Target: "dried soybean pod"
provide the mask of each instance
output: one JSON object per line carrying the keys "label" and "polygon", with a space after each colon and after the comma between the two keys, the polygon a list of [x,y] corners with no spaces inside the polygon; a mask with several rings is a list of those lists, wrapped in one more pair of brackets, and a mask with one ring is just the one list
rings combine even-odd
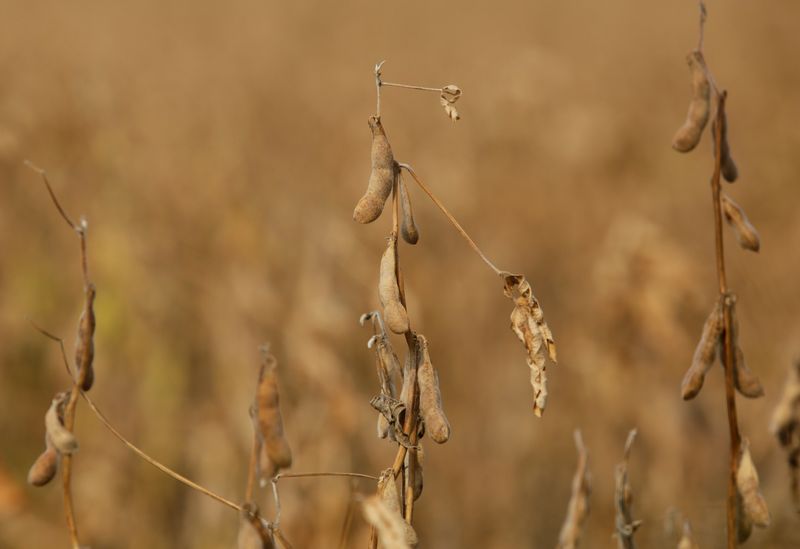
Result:
{"label": "dried soybean pod", "polygon": [[407,312],[400,299],[400,295],[396,272],[396,235],[392,234],[387,240],[387,247],[381,259],[379,279],[379,298],[384,310],[384,318],[388,327],[395,333],[402,334],[409,330],[409,324]]}
{"label": "dried soybean pod", "polygon": [[689,400],[695,397],[700,391],[703,385],[705,376],[713,364],[717,353],[717,346],[723,329],[722,308],[719,300],[705,321],[701,337],[693,356],[692,364],[683,379],[681,387],[683,400]]}
{"label": "dried soybean pod", "polygon": [[759,490],[759,479],[749,451],[749,442],[745,437],[741,443],[736,479],[738,491],[741,497],[745,514],[753,525],[764,528],[770,525],[770,515],[766,502]]}
{"label": "dried soybean pod", "polygon": [[748,540],[752,532],[752,527],[753,525],[744,507],[744,502],[741,494],[737,489],[736,507],[737,542],[741,544]]}
{"label": "dried soybean pod", "polygon": [[[721,159],[721,173],[724,179],[731,183],[735,182],[738,178],[738,169],[731,156],[729,144],[727,136],[727,114],[723,111],[720,116],[721,124],[721,143],[720,147]],[[714,147],[712,150],[715,155],[716,149],[716,120],[712,124],[712,137],[714,141]]]}
{"label": "dried soybean pod", "polygon": [[709,119],[710,107],[710,84],[706,73],[704,60],[701,52],[696,50],[687,54],[687,61],[692,75],[692,97],[686,119],[684,123],[675,134],[672,145],[674,149],[680,152],[688,152],[694,149],[699,142],[703,131]]}
{"label": "dried soybean pod", "polygon": [[353,217],[355,221],[365,224],[373,221],[381,215],[386,201],[391,192],[398,166],[393,157],[389,142],[379,117],[373,116],[369,120],[369,125],[372,132],[371,165],[371,171],[366,192],[359,200],[354,210]]}
{"label": "dried soybean pod", "polygon": [[734,351],[734,384],[739,393],[748,398],[757,398],[764,395],[764,390],[757,376],[750,371],[745,362],[744,355],[738,342],[739,327],[738,323],[738,319],[735,313],[735,300],[730,304],[731,310],[732,324],[731,329],[732,343]]}
{"label": "dried soybean pod", "polygon": [[46,437],[46,448],[44,452],[40,454],[30,469],[27,478],[28,483],[37,487],[43,486],[49,483],[54,477],[58,468],[58,453],[47,435]]}
{"label": "dried soybean pod", "polygon": [[381,549],[407,549],[411,546],[405,539],[405,522],[400,514],[389,509],[381,499],[378,493],[367,498],[362,501],[362,508],[365,520],[369,524],[374,527],[378,534]]}
{"label": "dried soybean pod", "polygon": [[288,468],[292,462],[291,450],[285,437],[279,402],[279,396],[277,382],[277,362],[275,358],[266,348],[262,348],[263,358],[259,375],[256,399],[256,405],[259,428],[267,455],[276,468]]}
{"label": "dried soybean pod", "polygon": [[66,403],[69,398],[69,393],[63,392],[57,394],[53,399],[49,408],[45,416],[46,435],[56,450],[61,454],[68,455],[73,453],[78,450],[78,443],[76,437],[64,427],[63,420],[63,410]]}
{"label": "dried soybean pod", "polygon": [[408,190],[398,169],[397,176],[401,214],[401,224],[400,228],[403,239],[408,243],[414,245],[419,241],[419,233],[414,220],[412,207]]}
{"label": "dried soybean pod", "polygon": [[[395,354],[387,337],[378,335],[376,347],[376,357],[378,377],[381,385],[381,394],[396,398],[396,390],[393,377],[399,370],[399,362]],[[387,419],[383,414],[379,413],[377,423],[377,434],[378,438],[387,438],[394,439],[393,432]]]}
{"label": "dried soybean pod", "polygon": [[418,443],[418,450],[411,452],[407,452],[406,458],[410,465],[413,462],[415,468],[413,488],[413,497],[415,501],[421,496],[423,489],[424,482],[423,477],[423,467],[425,459],[425,454],[421,444]]}
{"label": "dried soybean pod", "polygon": [[750,222],[743,209],[727,195],[723,193],[721,196],[722,208],[726,222],[734,229],[739,243],[742,248],[756,252],[760,250],[760,238],[758,232]]}
{"label": "dried soybean pod", "polygon": [[450,435],[450,426],[442,407],[442,402],[438,379],[438,375],[433,366],[429,355],[427,339],[422,335],[418,335],[417,339],[419,344],[417,377],[420,394],[420,411],[427,432],[433,441],[441,444],[447,441]]}
{"label": "dried soybean pod", "polygon": [[[399,492],[398,492],[394,475],[392,468],[383,471],[380,476],[378,482],[378,492],[383,503],[390,512],[395,513],[400,517],[402,517]],[[405,542],[410,546],[415,546],[419,542],[414,528],[403,520],[403,537]]]}
{"label": "dried soybean pod", "polygon": [[87,391],[92,387],[94,379],[93,365],[94,351],[93,335],[94,336],[96,321],[93,307],[96,294],[96,290],[94,284],[90,284],[86,287],[84,308],[80,317],[78,330],[75,347],[75,364],[77,371],[78,380],[82,390]]}

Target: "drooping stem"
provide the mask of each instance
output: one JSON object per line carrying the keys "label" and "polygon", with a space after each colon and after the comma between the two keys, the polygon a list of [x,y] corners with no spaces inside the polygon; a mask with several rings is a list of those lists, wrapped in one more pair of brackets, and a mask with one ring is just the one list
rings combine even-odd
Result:
{"label": "drooping stem", "polygon": [[460,224],[437,197],[433,193],[428,186],[423,183],[411,166],[405,163],[399,163],[399,166],[407,171],[412,177],[418,185],[429,197],[442,212],[450,222],[490,269],[497,275],[502,275],[506,272],[497,268],[486,256]]}
{"label": "drooping stem", "polygon": [[433,92],[442,93],[442,88],[429,87],[414,85],[403,84],[399,83],[381,82],[382,86],[390,87],[394,87],[422,91],[426,91]]}
{"label": "drooping stem", "polygon": [[732,316],[733,296],[729,294],[726,277],[722,228],[722,218],[720,197],[721,189],[720,177],[721,171],[722,124],[724,119],[727,92],[723,91],[717,98],[717,109],[714,129],[715,135],[714,170],[711,182],[715,224],[715,243],[717,272],[719,291],[723,303],[724,337],[724,347],[722,356],[725,373],[725,388],[730,447],[728,489],[726,510],[727,514],[727,549],[735,549],[737,543],[736,510],[737,491],[736,478],[738,457],[741,440],[738,424],[734,384],[735,352],[733,348],[732,333],[733,320]]}
{"label": "drooping stem", "polygon": [[703,0],[699,0],[699,13],[700,11],[699,24],[698,51],[702,53],[703,52],[705,24],[707,16],[707,12],[705,4]]}

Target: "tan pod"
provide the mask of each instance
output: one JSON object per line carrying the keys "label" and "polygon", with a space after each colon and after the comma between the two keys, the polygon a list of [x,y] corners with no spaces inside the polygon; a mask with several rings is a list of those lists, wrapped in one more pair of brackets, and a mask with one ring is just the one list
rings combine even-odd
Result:
{"label": "tan pod", "polygon": [[694,149],[699,142],[703,131],[708,122],[710,111],[710,84],[705,69],[705,64],[702,54],[695,50],[687,55],[687,61],[692,75],[692,97],[686,119],[684,123],[675,134],[672,145],[674,149],[680,152],[688,152]]}
{"label": "tan pod", "polygon": [[[378,493],[384,505],[393,513],[402,519],[402,515],[400,503],[400,498],[392,468],[383,471],[379,477],[378,486]],[[413,527],[409,524],[403,521],[403,538],[406,544],[413,547],[418,543],[417,535]]]}
{"label": "tan pod", "polygon": [[739,332],[738,319],[735,314],[735,305],[731,303],[731,325],[732,331],[731,335],[734,352],[734,384],[739,393],[748,398],[757,398],[765,395],[764,390],[757,376],[749,370],[746,364],[743,353],[738,342],[738,334]]}
{"label": "tan pod", "polygon": [[380,261],[379,286],[379,298],[384,310],[384,318],[387,325],[394,333],[403,334],[409,330],[409,324],[407,312],[400,299],[400,295],[396,272],[396,236],[394,235],[388,238],[387,247]]}
{"label": "tan pod", "polygon": [[707,318],[703,327],[702,334],[694,353],[691,366],[683,378],[681,388],[683,400],[689,400],[695,397],[700,391],[703,385],[705,376],[713,364],[717,353],[717,347],[723,328],[722,307],[718,301],[714,308]]}
{"label": "tan pod", "polygon": [[[738,178],[738,169],[731,155],[727,134],[727,116],[724,111],[721,116],[721,144],[720,148],[721,158],[721,173],[724,179],[730,183],[735,182]],[[716,154],[716,122],[712,123],[712,135],[714,142],[713,154]]]}
{"label": "tan pod", "polygon": [[27,480],[29,484],[39,487],[48,484],[54,477],[58,468],[59,455],[48,439],[46,450],[39,456],[31,467],[28,474]]}
{"label": "tan pod", "polygon": [[722,208],[726,222],[734,229],[739,243],[742,248],[756,252],[760,250],[760,238],[758,232],[750,222],[743,209],[727,195],[723,193],[721,196],[721,202]]}
{"label": "tan pod", "polygon": [[770,523],[770,514],[765,500],[760,492],[758,474],[754,466],[749,450],[749,442],[746,438],[742,439],[740,451],[736,482],[738,491],[741,497],[744,513],[752,524],[761,528],[766,528]]}
{"label": "tan pod", "polygon": [[256,399],[257,416],[260,433],[262,437],[267,456],[274,466],[278,468],[287,468],[291,466],[292,460],[291,450],[285,437],[279,402],[279,397],[276,372],[277,362],[271,354],[265,351],[259,377]]}
{"label": "tan pod", "polygon": [[397,176],[399,195],[401,219],[400,231],[403,238],[409,244],[414,245],[419,241],[419,233],[414,220],[412,207],[408,190],[398,170]]}
{"label": "tan pod", "polygon": [[426,432],[433,441],[441,444],[448,441],[450,434],[450,425],[443,410],[441,394],[438,379],[438,375],[433,366],[429,355],[427,339],[422,334],[417,336],[419,348],[418,353],[418,366],[417,379],[420,395],[420,411],[425,427]]}
{"label": "tan pod", "polygon": [[52,401],[50,407],[45,416],[46,435],[56,450],[61,454],[68,455],[78,451],[78,442],[74,434],[67,430],[63,423],[63,409],[69,399],[69,393],[63,392],[57,394]]}
{"label": "tan pod", "polygon": [[366,192],[359,200],[354,210],[353,216],[354,220],[360,223],[369,223],[377,219],[384,209],[385,203],[391,192],[397,170],[397,164],[394,160],[389,142],[379,118],[372,115],[369,120],[369,125],[372,131],[371,166],[371,171]]}

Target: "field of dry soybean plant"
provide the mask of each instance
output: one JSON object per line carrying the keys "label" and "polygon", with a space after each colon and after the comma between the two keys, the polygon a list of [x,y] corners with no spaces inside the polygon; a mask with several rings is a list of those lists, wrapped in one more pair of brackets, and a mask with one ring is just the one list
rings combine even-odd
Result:
{"label": "field of dry soybean plant", "polygon": [[341,3],[267,2],[32,2],[0,1],[0,548],[489,548],[800,548],[800,70],[800,5],[795,2],[505,1],[493,4],[368,1]]}

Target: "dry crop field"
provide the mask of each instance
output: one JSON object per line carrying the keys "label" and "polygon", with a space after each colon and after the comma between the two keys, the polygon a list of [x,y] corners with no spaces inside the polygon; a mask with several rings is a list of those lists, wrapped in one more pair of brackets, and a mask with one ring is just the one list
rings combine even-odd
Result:
{"label": "dry crop field", "polygon": [[441,4],[421,1],[289,2],[30,2],[3,0],[0,11],[0,547],[188,548],[255,547],[587,548],[800,547],[797,468],[800,457],[800,265],[800,100],[800,4],[708,1],[703,34],[697,1],[646,3],[631,0]]}

